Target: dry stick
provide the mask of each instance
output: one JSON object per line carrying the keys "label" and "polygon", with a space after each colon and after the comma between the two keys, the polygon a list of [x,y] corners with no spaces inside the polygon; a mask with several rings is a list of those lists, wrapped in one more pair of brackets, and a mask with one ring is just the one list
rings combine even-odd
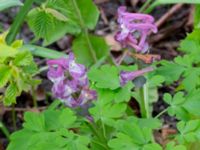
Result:
{"label": "dry stick", "polygon": [[117,66],[121,65],[121,63],[122,63],[124,59],[127,55],[129,51],[127,50],[126,50],[121,57],[117,63]]}
{"label": "dry stick", "polygon": [[158,28],[165,23],[165,21],[169,18],[177,11],[184,5],[182,4],[177,4],[175,5],[164,15],[156,22],[156,25]]}
{"label": "dry stick", "polygon": [[[36,110],[35,109],[29,108],[16,108],[15,106],[15,111],[18,112],[32,111]],[[39,111],[42,111],[46,109],[48,107],[46,106],[44,106],[42,107],[35,108]],[[7,110],[8,112],[13,110],[11,109],[13,108],[7,107],[2,110],[6,112]]]}

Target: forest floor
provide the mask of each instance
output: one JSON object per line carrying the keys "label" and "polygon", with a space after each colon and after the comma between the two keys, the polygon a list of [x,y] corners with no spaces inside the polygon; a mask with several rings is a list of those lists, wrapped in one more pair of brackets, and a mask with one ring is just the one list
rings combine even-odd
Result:
{"label": "forest floor", "polygon": [[[184,39],[188,32],[191,32],[192,28],[194,7],[189,5],[176,4],[178,5],[168,5],[158,7],[150,14],[154,16],[159,30],[157,34],[152,35],[149,39],[151,54],[155,54],[160,55],[162,59],[172,60],[176,56],[181,54],[177,50],[180,40]],[[98,35],[104,36],[107,42],[111,47],[111,52],[114,58],[115,59],[119,59],[123,54],[120,45],[114,41],[113,35],[117,30],[117,24],[116,20],[117,8],[122,5],[126,5],[130,12],[137,12],[142,5],[144,0],[95,0],[101,13],[101,16],[97,27],[94,33]],[[41,85],[36,90],[36,95],[38,102],[38,108],[33,108],[31,93],[24,93],[17,99],[17,103],[15,106],[17,129],[21,128],[23,120],[23,113],[27,111],[36,111],[36,112],[44,110],[52,101],[49,92],[51,87],[51,83],[46,79],[46,72],[42,72],[38,78],[43,80]],[[163,115],[162,118],[164,122],[164,125],[162,130],[156,132],[156,138],[161,144],[166,141],[162,140],[169,134],[173,134],[176,133],[175,126],[176,120],[166,115]],[[13,111],[12,107],[5,107],[0,103],[0,118],[11,133],[16,130],[13,126],[12,115]],[[11,10],[2,12],[0,14],[0,32],[2,32],[9,28],[18,10],[19,9],[13,8]],[[163,87],[159,89],[159,100],[154,104],[153,115],[155,115],[162,111],[166,106],[161,98],[163,93],[173,91],[176,85],[173,86]],[[71,42],[74,37],[66,36],[57,42],[49,47],[60,51],[68,51],[71,46]],[[33,35],[29,30],[26,23],[21,30],[21,32],[18,38],[22,38],[26,43],[32,39]],[[0,131],[0,150],[4,149],[8,142],[4,135]],[[46,61],[45,59],[35,58],[36,61],[39,66],[44,66]],[[0,94],[4,91],[0,88]]]}

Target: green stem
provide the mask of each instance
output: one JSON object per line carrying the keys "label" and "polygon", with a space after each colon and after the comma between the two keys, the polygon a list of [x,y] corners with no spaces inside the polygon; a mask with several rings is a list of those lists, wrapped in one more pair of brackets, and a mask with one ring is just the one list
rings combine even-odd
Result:
{"label": "green stem", "polygon": [[101,122],[103,133],[104,138],[106,139],[106,133],[105,126],[102,120],[101,121]]}
{"label": "green stem", "polygon": [[33,55],[35,56],[51,59],[57,59],[63,57],[67,57],[67,55],[65,53],[59,52],[55,50],[50,49],[39,46],[33,45],[25,45],[19,50],[30,50]]}
{"label": "green stem", "polygon": [[89,127],[94,134],[99,140],[99,141],[102,143],[98,145],[100,145],[106,149],[107,150],[109,150],[109,147],[108,147],[106,138],[99,132],[93,123],[89,122],[87,122],[88,127]]}
{"label": "green stem", "polygon": [[8,130],[5,126],[1,120],[0,123],[0,128],[8,140],[9,138],[10,140],[10,134]]}
{"label": "green stem", "polygon": [[156,1],[152,3],[144,12],[144,13],[148,13],[147,14],[153,11],[153,9],[157,6],[158,6],[157,2]]}
{"label": "green stem", "polygon": [[162,111],[156,116],[154,118],[158,119],[158,118],[168,111],[168,108],[167,108]]}
{"label": "green stem", "polygon": [[16,114],[15,107],[16,106],[12,105],[12,117],[13,127],[15,131],[17,129],[16,122]]}
{"label": "green stem", "polygon": [[6,38],[7,43],[10,45],[15,39],[20,29],[21,25],[22,25],[27,14],[31,8],[33,3],[36,0],[26,0],[24,4],[15,18],[14,23],[12,25]]}
{"label": "green stem", "polygon": [[139,89],[140,95],[140,104],[141,114],[142,118],[150,118],[149,104],[148,95],[148,83],[146,83],[143,87]]}
{"label": "green stem", "polygon": [[37,99],[36,92],[34,87],[31,88],[33,101],[33,105],[36,109],[38,107],[37,103]]}
{"label": "green stem", "polygon": [[97,61],[97,57],[95,53],[94,49],[90,40],[88,30],[84,22],[83,18],[76,2],[76,0],[72,0],[73,5],[75,9],[75,11],[80,21],[80,24],[83,31],[84,36],[85,34],[86,39],[89,49],[89,50],[94,62],[96,63]]}
{"label": "green stem", "polygon": [[144,12],[144,11],[149,4],[150,4],[152,0],[147,0],[140,9],[139,12]]}

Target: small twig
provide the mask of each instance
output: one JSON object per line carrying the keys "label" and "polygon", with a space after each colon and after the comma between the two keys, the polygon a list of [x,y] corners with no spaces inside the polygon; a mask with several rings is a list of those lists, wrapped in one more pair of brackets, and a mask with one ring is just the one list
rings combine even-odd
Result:
{"label": "small twig", "polygon": [[[15,111],[18,112],[23,112],[28,111],[35,110],[35,108],[31,109],[33,108],[15,108]],[[44,106],[42,107],[38,107],[37,110],[41,111],[46,109],[47,107],[48,106]],[[5,108],[2,110],[7,112],[8,111],[12,111],[12,108]]]}
{"label": "small twig", "polygon": [[117,67],[118,66],[122,63],[124,59],[127,55],[129,51],[127,50],[126,50],[121,57],[117,63]]}
{"label": "small twig", "polygon": [[178,4],[174,5],[168,12],[167,10],[167,13],[162,16],[156,23],[156,25],[158,28],[165,23],[168,18],[169,18],[183,6],[183,4]]}

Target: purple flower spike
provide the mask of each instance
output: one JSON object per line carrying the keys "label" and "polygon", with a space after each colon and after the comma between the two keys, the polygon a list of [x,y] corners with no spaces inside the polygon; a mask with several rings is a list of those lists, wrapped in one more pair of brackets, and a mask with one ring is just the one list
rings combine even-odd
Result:
{"label": "purple flower spike", "polygon": [[90,90],[89,87],[89,82],[87,77],[86,70],[85,66],[76,63],[75,61],[74,54],[70,53],[68,58],[62,58],[54,60],[50,60],[46,62],[49,66],[49,70],[47,74],[47,76],[53,83],[52,92],[55,97],[59,99],[68,106],[71,107],[76,107],[81,106],[85,104],[89,101],[94,100],[97,98],[96,91]]}
{"label": "purple flower spike", "polygon": [[120,25],[120,31],[115,35],[115,39],[122,44],[123,47],[130,46],[134,48],[137,52],[141,52],[144,53],[148,51],[149,47],[147,40],[148,35],[152,32],[155,33],[157,32],[157,28],[154,24],[154,19],[152,16],[144,14],[136,13],[130,13],[126,12],[126,7],[121,6],[118,10],[118,22]]}
{"label": "purple flower spike", "polygon": [[121,86],[123,86],[128,82],[134,80],[135,78],[140,76],[148,72],[153,71],[153,68],[151,67],[150,67],[140,70],[129,72],[125,71],[121,71],[120,76],[120,82]]}

